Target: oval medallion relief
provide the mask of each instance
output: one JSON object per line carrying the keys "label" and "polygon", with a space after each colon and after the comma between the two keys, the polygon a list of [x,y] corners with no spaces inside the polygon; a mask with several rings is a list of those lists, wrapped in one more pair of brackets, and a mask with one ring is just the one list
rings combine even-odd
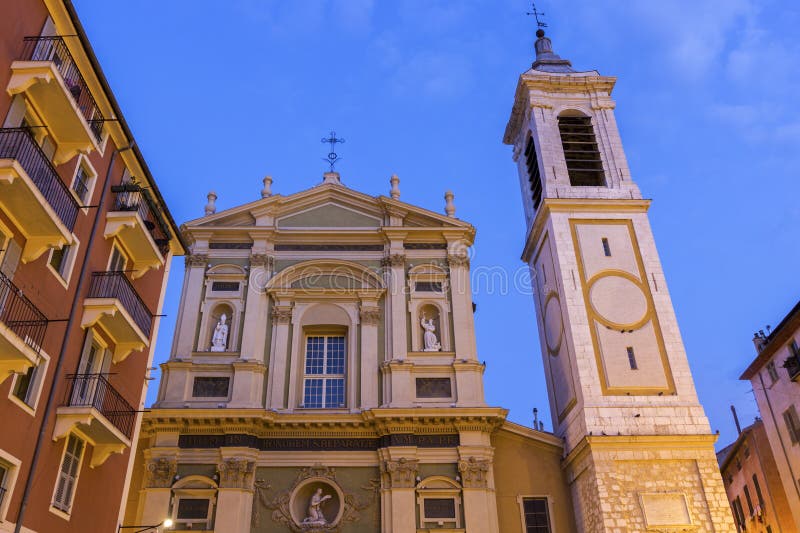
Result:
{"label": "oval medallion relief", "polygon": [[592,306],[600,319],[608,323],[607,325],[635,329],[641,326],[641,322],[646,320],[648,309],[647,299],[643,291],[633,280],[618,274],[608,274],[595,279],[589,290],[589,298]]}
{"label": "oval medallion relief", "polygon": [[563,323],[561,306],[557,294],[554,292],[548,295],[544,308],[544,329],[546,346],[551,355],[558,355],[563,336]]}

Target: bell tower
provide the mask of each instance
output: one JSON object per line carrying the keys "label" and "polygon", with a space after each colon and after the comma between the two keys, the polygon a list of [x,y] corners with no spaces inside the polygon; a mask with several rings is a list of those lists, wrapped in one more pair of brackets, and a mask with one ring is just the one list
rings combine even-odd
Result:
{"label": "bell tower", "polygon": [[698,399],[648,219],[649,200],[643,199],[628,166],[614,116],[615,103],[610,96],[617,79],[591,71],[577,71],[553,51],[551,40],[539,28],[535,44],[536,58],[531,68],[520,76],[503,142],[513,147],[513,159],[517,164],[527,227],[523,258],[531,268],[543,358],[555,431],[565,442],[565,464],[578,524],[586,532],[611,532],[659,530],[735,531],[714,451],[715,438]]}

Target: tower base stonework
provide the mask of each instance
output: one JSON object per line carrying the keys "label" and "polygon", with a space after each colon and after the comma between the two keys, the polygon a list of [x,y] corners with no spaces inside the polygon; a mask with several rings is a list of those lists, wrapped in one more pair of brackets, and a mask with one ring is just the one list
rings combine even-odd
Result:
{"label": "tower base stonework", "polygon": [[575,506],[577,523],[583,525],[585,533],[623,533],[649,531],[669,532],[674,531],[716,532],[736,531],[721,478],[713,446],[716,436],[587,436],[565,459],[565,467]]}

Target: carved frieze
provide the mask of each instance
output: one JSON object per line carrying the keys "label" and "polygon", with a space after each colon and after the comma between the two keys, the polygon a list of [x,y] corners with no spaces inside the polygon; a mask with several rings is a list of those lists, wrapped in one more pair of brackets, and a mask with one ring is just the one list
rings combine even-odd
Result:
{"label": "carved frieze", "polygon": [[170,488],[177,472],[177,459],[161,457],[152,459],[146,464],[146,473],[145,486],[149,488]]}
{"label": "carved frieze", "polygon": [[272,311],[272,320],[280,324],[281,323],[290,323],[292,316],[292,309],[288,307],[274,307]]}
{"label": "carved frieze", "polygon": [[414,459],[401,458],[397,460],[386,460],[381,465],[381,471],[383,475],[384,483],[385,488],[413,488],[416,484],[416,478],[419,460]]}
{"label": "carved frieze", "polygon": [[462,478],[462,485],[466,488],[486,488],[488,483],[488,474],[490,467],[490,461],[486,459],[478,459],[472,456],[465,460],[459,461],[458,466],[460,474]]}
{"label": "carved frieze", "polygon": [[220,488],[228,488],[253,489],[253,479],[255,468],[255,462],[244,459],[230,458],[218,464],[218,469],[220,477]]}
{"label": "carved frieze", "polygon": [[404,254],[392,254],[385,257],[381,260],[381,266],[385,267],[389,267],[404,266],[406,258]]}
{"label": "carved frieze", "polygon": [[360,320],[362,324],[367,325],[376,325],[379,323],[381,315],[380,309],[376,308],[361,308],[360,313]]}

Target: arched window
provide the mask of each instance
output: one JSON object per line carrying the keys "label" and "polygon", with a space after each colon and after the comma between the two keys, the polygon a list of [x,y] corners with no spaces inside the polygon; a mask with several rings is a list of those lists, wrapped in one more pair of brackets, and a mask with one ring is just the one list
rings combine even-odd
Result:
{"label": "arched window", "polygon": [[606,186],[603,166],[595,134],[590,117],[571,112],[558,116],[559,130],[571,186]]}

